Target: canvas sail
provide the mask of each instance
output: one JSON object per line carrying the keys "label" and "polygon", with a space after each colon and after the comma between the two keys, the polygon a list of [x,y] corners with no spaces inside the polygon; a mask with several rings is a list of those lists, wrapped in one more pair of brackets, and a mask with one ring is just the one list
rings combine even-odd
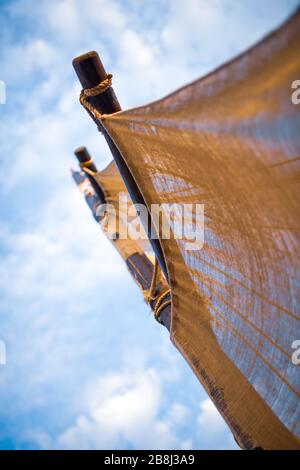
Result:
{"label": "canvas sail", "polygon": [[300,249],[300,111],[291,99],[293,81],[300,78],[300,15],[298,11],[286,24],[247,52],[203,78],[154,103],[127,111],[103,117],[101,122],[125,160],[148,206],[159,203],[204,203],[205,221],[205,244],[200,250],[187,250],[184,242],[178,239],[160,240],[168,270],[172,295],[171,339],[186,359],[231,428],[236,439],[243,448],[299,448],[300,426],[300,370],[291,360],[293,342],[300,337],[299,321]]}

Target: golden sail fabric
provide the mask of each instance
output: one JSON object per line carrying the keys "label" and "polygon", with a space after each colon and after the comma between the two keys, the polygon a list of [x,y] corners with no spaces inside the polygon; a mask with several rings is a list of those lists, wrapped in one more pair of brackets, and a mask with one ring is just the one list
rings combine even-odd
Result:
{"label": "golden sail fabric", "polygon": [[300,107],[291,102],[292,82],[300,78],[300,16],[299,11],[286,24],[247,52],[203,78],[154,103],[110,116],[103,116],[102,123],[121,153],[135,179],[147,204],[186,202],[204,204],[205,222],[205,243],[201,250],[187,251],[182,241],[160,239],[169,274],[172,293],[172,313],[171,338],[191,366],[230,427],[235,437],[243,448],[285,449],[298,448],[300,432],[299,367],[292,362],[292,343],[299,338],[300,233]]}
{"label": "golden sail fabric", "polygon": [[[113,161],[103,170],[96,173],[93,177],[96,182],[104,192],[106,205],[105,217],[102,223],[102,227],[105,233],[114,240],[114,244],[124,260],[135,253],[146,253],[153,261],[153,255],[151,246],[143,229],[140,223],[141,238],[134,238],[130,236],[130,222],[138,218],[136,211],[127,191],[124,183]],[[120,201],[123,206],[124,207],[120,207]]]}

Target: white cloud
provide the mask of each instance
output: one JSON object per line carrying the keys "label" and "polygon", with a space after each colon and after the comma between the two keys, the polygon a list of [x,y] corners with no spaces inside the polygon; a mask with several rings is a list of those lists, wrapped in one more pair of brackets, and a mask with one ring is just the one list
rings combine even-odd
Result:
{"label": "white cloud", "polygon": [[187,411],[183,405],[178,403],[172,403],[170,412],[163,416],[161,412],[161,402],[162,384],[158,373],[153,369],[145,369],[141,370],[126,370],[120,373],[113,373],[99,379],[91,386],[88,403],[89,408],[88,412],[77,417],[75,424],[66,430],[58,439],[54,447],[73,449],[83,448],[88,449],[119,449],[127,446],[137,449],[155,448],[159,449],[180,447],[180,440],[176,432],[176,424],[186,419]]}
{"label": "white cloud", "polygon": [[227,426],[216,408],[210,399],[206,399],[200,403],[200,412],[197,418],[198,432],[200,446],[204,449],[218,449],[222,450],[231,449],[237,449],[238,447],[233,438],[228,432]]}
{"label": "white cloud", "polygon": [[[268,32],[286,19],[290,12],[298,5],[298,0],[291,0],[288,5],[281,0],[273,0],[271,4],[257,0],[238,2],[230,0],[186,0],[183,5],[180,0],[171,1],[169,17],[161,32],[161,43],[166,57],[177,65],[180,80],[185,79],[190,80],[209,72],[213,69],[242,52],[259,40]],[[176,81],[176,74],[168,79]],[[176,86],[181,84],[177,81]]]}
{"label": "white cloud", "polygon": [[131,70],[139,69],[141,67],[149,67],[154,65],[154,55],[150,45],[145,42],[141,36],[131,30],[125,30],[122,36],[122,40],[120,46],[122,50],[122,54],[121,55],[123,63]]}
{"label": "white cloud", "polygon": [[179,424],[183,422],[188,418],[189,412],[189,411],[183,404],[179,403],[173,403],[171,407],[170,406],[169,417],[170,421],[174,423],[178,423]]}
{"label": "white cloud", "polygon": [[[111,1],[108,6],[106,0],[87,0],[85,3],[84,10],[87,17],[93,26],[99,27],[99,23],[105,31],[102,32],[106,35],[108,31],[107,29],[108,27],[110,36],[112,33],[119,32],[123,29],[128,21],[129,17],[128,12],[125,6],[122,6],[122,2]],[[77,1],[77,8],[80,8],[79,4],[78,0]]]}
{"label": "white cloud", "polygon": [[2,71],[8,84],[8,85],[20,83],[20,85],[24,84],[24,80],[31,74],[45,72],[55,64],[56,60],[55,56],[56,52],[55,48],[44,39],[40,37],[28,41],[24,44],[16,44],[11,46],[7,49],[4,52]]}
{"label": "white cloud", "polygon": [[134,376],[130,373],[114,374],[101,379],[95,384],[94,389],[96,396],[92,397],[92,405],[89,411],[89,417],[81,416],[76,420],[76,426],[68,430],[59,438],[59,442],[65,447],[81,448],[81,442],[90,443],[88,447],[97,448],[118,448],[122,440],[129,441],[137,447],[142,434],[142,429],[152,424],[156,414],[159,401],[159,380],[156,373],[152,370],[149,370],[144,373]]}
{"label": "white cloud", "polygon": [[75,2],[72,0],[63,0],[59,2],[54,2],[48,3],[48,8],[47,15],[49,20],[49,24],[54,34],[58,36],[62,41],[66,41],[77,40],[81,35],[81,20],[78,9]]}

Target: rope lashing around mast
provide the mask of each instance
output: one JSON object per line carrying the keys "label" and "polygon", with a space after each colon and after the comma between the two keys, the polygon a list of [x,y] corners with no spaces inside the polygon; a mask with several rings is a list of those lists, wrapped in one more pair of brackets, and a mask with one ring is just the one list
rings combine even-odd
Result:
{"label": "rope lashing around mast", "polygon": [[160,268],[158,263],[157,258],[155,258],[151,283],[150,287],[148,291],[144,291],[144,297],[147,303],[156,302],[154,306],[154,316],[157,321],[161,324],[159,317],[162,310],[167,306],[171,304],[171,299],[164,301],[164,299],[171,293],[170,289],[168,289],[160,295],[155,295],[157,288],[157,281]]}
{"label": "rope lashing around mast", "polygon": [[82,170],[83,169],[89,166],[93,161],[93,159],[91,158],[88,160],[80,163],[79,166]]}
{"label": "rope lashing around mast", "polygon": [[99,128],[99,123],[97,122],[103,115],[87,100],[91,97],[97,96],[103,93],[111,87],[112,83],[112,79],[113,75],[109,73],[104,80],[99,83],[95,87],[82,89],[80,95],[79,99],[80,103],[86,110],[91,117]]}
{"label": "rope lashing around mast", "polygon": [[154,316],[156,320],[160,323],[161,323],[160,318],[160,314],[164,308],[171,304],[171,299],[167,299],[167,300],[163,302],[164,299],[169,295],[170,295],[171,291],[172,290],[168,289],[166,291],[159,296],[155,305],[154,310]]}
{"label": "rope lashing around mast", "polygon": [[82,167],[81,167],[84,173],[85,173],[90,176],[95,176],[96,174],[96,172],[95,172],[89,168],[85,166],[84,166]]}

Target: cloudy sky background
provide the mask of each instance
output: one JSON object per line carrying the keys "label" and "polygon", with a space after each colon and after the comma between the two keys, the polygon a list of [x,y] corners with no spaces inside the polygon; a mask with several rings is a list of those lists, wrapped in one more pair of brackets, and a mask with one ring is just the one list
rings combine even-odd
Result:
{"label": "cloudy sky background", "polygon": [[114,87],[123,108],[133,107],[161,97],[187,82],[197,78],[248,47],[283,21],[294,9],[299,0],[160,0],[156,1],[120,0],[0,0],[0,79],[6,82],[7,104],[0,107],[0,339],[6,343],[7,365],[0,365],[0,448],[82,448],[131,449],[148,448],[223,449],[237,448],[227,427],[179,354],[170,343],[167,332],[156,323],[117,254],[101,233],[70,177],[70,166],[76,167],[72,150],[86,144],[101,169],[112,159],[102,137],[78,102],[80,88],[71,65],[71,58],[89,50],[98,50],[107,69],[114,73]]}

